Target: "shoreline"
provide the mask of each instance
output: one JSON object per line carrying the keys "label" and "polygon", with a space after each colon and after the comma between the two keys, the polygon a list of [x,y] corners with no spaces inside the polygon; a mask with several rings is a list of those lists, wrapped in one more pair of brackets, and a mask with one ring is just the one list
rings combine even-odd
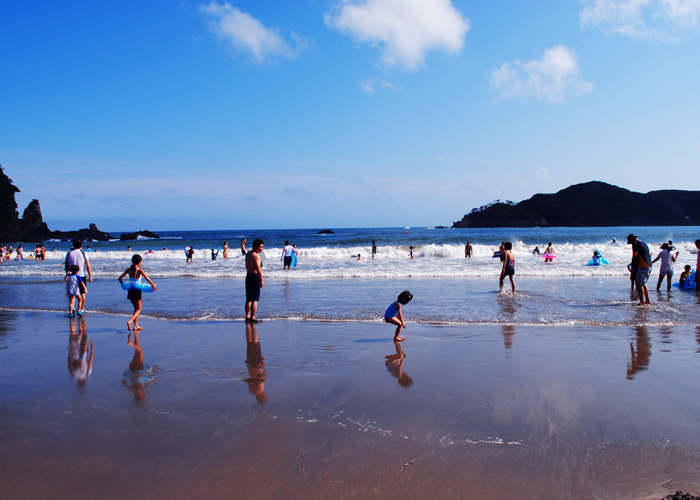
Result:
{"label": "shoreline", "polygon": [[[372,322],[271,321],[252,327],[236,321],[144,321],[139,337],[143,368],[132,373],[136,349],[127,343],[126,327],[113,316],[90,313],[81,322],[50,312],[0,311],[0,356],[7,380],[0,392],[0,480],[8,498],[44,498],[51,496],[122,498],[126,495],[144,498],[364,498],[370,496],[412,498],[618,498],[657,499],[679,490],[699,492],[696,467],[700,454],[700,405],[693,396],[700,371],[700,335],[688,326],[652,328],[579,326],[546,328],[515,325],[436,325],[410,322],[399,348],[391,342],[392,327]],[[81,386],[66,367],[66,344],[82,334],[95,351],[92,372]]]}

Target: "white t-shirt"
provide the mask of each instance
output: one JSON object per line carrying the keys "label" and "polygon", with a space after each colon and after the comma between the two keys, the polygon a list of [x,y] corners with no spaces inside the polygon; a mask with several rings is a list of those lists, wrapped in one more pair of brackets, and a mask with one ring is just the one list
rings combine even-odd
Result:
{"label": "white t-shirt", "polygon": [[68,296],[77,296],[81,294],[79,284],[81,281],[80,277],[76,275],[70,274],[68,277]]}
{"label": "white t-shirt", "polygon": [[661,250],[656,258],[660,258],[661,262],[661,266],[660,271],[662,273],[669,272],[673,272],[673,261],[671,252],[667,250]]}
{"label": "white t-shirt", "polygon": [[86,276],[85,271],[85,265],[87,258],[82,250],[83,249],[74,249],[69,252],[66,257],[66,261],[68,272],[71,266],[77,265],[79,269],[77,275],[84,278]]}
{"label": "white t-shirt", "polygon": [[286,257],[291,257],[292,255],[293,249],[294,251],[293,246],[289,245],[286,245],[283,249],[285,258]]}

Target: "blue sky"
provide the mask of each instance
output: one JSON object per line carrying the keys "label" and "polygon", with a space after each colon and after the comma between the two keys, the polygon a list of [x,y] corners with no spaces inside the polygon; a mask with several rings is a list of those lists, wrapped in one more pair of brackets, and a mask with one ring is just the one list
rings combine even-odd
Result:
{"label": "blue sky", "polygon": [[17,196],[21,211],[32,198],[40,199],[45,219],[53,229],[81,228],[94,221],[104,230],[155,230],[449,225],[473,208],[498,198],[519,201],[539,192],[553,192],[575,183],[598,179],[638,191],[700,188],[700,0],[489,1],[439,0],[250,0],[230,2],[1,2],[0,16],[0,163],[22,192]]}

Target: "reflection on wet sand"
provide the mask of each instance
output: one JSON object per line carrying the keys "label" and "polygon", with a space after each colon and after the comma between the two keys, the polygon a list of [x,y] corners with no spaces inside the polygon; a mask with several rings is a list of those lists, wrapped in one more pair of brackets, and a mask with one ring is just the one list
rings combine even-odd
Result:
{"label": "reflection on wet sand", "polygon": [[385,356],[385,365],[390,373],[397,378],[399,385],[405,388],[409,388],[413,383],[412,378],[407,374],[403,372],[403,364],[406,356],[403,352],[402,347],[400,342],[394,342],[395,348],[395,354]]}
{"label": "reflection on wet sand", "polygon": [[700,353],[700,326],[699,326],[697,327],[696,328],[696,339],[698,346],[697,350],[695,351],[698,353]]}
{"label": "reflection on wet sand", "polygon": [[515,325],[502,325],[502,331],[505,349],[510,350],[513,345],[513,339],[515,332]]}
{"label": "reflection on wet sand", "polygon": [[86,385],[88,376],[91,374],[94,355],[94,341],[90,341],[88,347],[88,339],[86,329],[86,325],[84,317],[80,317],[77,322],[78,326],[76,333],[76,321],[70,321],[70,329],[68,353],[68,369],[71,375],[76,381],[77,385],[82,387]]}
{"label": "reflection on wet sand", "polygon": [[264,403],[268,400],[264,388],[267,375],[265,369],[265,363],[261,351],[261,347],[255,325],[246,323],[247,358],[245,362],[248,369],[249,377],[243,380],[248,384],[249,391],[256,396],[258,403]]}
{"label": "reflection on wet sand", "polygon": [[630,362],[628,366],[626,379],[633,380],[637,372],[648,370],[651,353],[651,343],[649,335],[645,326],[635,327],[636,339],[634,343],[630,342],[631,358]]}
{"label": "reflection on wet sand", "polygon": [[148,367],[144,367],[144,358],[142,349],[139,343],[139,330],[133,333],[134,339],[132,343],[132,333],[129,333],[127,341],[128,345],[134,348],[134,354],[129,366],[129,370],[125,371],[122,383],[127,389],[133,393],[135,398],[138,403],[144,403],[146,396],[146,389],[156,378],[156,374],[158,370],[158,366]]}
{"label": "reflection on wet sand", "polygon": [[516,322],[515,316],[517,312],[521,307],[521,304],[518,302],[517,295],[511,294],[498,294],[497,296],[499,305],[501,309],[501,321],[505,322],[514,323]]}

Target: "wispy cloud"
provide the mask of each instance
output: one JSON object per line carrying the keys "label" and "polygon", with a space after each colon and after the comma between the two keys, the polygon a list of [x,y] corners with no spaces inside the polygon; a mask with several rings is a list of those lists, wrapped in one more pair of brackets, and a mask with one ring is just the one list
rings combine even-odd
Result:
{"label": "wispy cloud", "polygon": [[698,26],[700,19],[700,0],[582,0],[587,6],[581,11],[580,20],[582,28],[590,25],[597,26],[609,33],[617,33],[634,37],[675,38],[679,29]]}
{"label": "wispy cloud", "polygon": [[500,98],[507,99],[519,98],[524,100],[530,98],[555,102],[560,102],[569,97],[578,96],[592,91],[593,85],[581,77],[577,60],[572,51],[567,47],[560,45],[545,50],[543,58],[523,62],[515,59],[513,63],[505,63],[491,72],[490,87],[497,91]]}
{"label": "wispy cloud", "polygon": [[387,66],[398,66],[414,70],[424,63],[427,51],[436,49],[445,50],[451,53],[457,53],[462,49],[465,36],[470,28],[470,21],[457,10],[450,0],[343,0],[336,8],[335,13],[325,13],[324,18],[326,25],[352,37],[356,41],[382,47],[382,62]]}
{"label": "wispy cloud", "polygon": [[213,1],[207,5],[200,5],[199,9],[209,20],[209,27],[221,39],[231,44],[232,48],[236,51],[249,54],[258,63],[262,63],[271,58],[275,57],[294,58],[307,46],[307,41],[292,31],[290,35],[291,43],[287,42],[280,34],[279,29],[268,28],[251,15],[238,9],[227,2],[223,4]]}
{"label": "wispy cloud", "polygon": [[377,86],[384,88],[389,89],[396,92],[401,92],[400,88],[381,78],[373,78],[364,81],[360,85],[361,89],[366,92],[374,94],[376,92]]}

